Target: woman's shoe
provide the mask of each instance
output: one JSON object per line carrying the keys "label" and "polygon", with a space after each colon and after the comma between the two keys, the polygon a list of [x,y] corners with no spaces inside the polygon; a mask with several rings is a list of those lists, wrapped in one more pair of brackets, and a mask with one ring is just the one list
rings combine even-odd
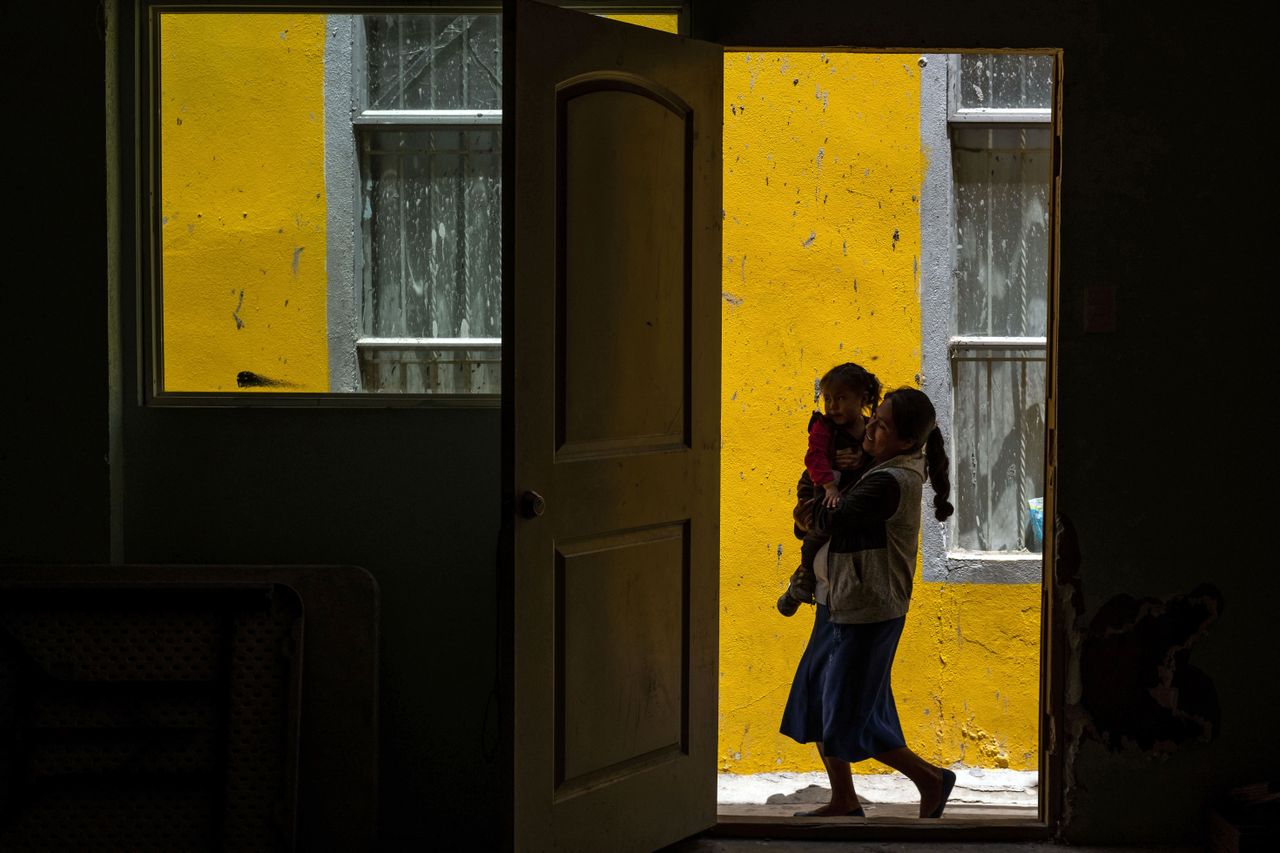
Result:
{"label": "woman's shoe", "polygon": [[944,769],[942,772],[942,798],[936,809],[926,817],[931,819],[941,817],[956,782],[957,777],[952,771]]}

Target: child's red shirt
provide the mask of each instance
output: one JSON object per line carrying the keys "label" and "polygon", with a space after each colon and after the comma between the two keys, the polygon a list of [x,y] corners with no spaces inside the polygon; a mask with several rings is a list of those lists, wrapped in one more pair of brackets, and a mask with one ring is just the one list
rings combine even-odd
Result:
{"label": "child's red shirt", "polygon": [[808,448],[804,458],[805,466],[814,485],[820,487],[835,480],[832,464],[834,453],[835,426],[826,416],[814,410],[808,426]]}

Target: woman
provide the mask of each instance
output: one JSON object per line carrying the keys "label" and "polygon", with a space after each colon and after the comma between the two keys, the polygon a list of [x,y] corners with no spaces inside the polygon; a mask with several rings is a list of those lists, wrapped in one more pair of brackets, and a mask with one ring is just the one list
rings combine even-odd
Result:
{"label": "woman", "polygon": [[834,508],[817,505],[817,521],[832,537],[815,559],[817,612],[810,640],[800,662],[784,712],[781,732],[801,743],[815,742],[831,783],[831,801],[827,806],[797,816],[863,816],[851,776],[850,763],[873,758],[905,774],[919,788],[921,818],[940,818],[956,780],[953,772],[927,763],[906,747],[891,690],[891,667],[909,605],[919,540],[923,482],[927,478],[933,486],[935,515],[940,522],[951,515],[948,461],[932,403],[918,389],[904,388],[888,393],[866,426],[862,447],[875,463]]}

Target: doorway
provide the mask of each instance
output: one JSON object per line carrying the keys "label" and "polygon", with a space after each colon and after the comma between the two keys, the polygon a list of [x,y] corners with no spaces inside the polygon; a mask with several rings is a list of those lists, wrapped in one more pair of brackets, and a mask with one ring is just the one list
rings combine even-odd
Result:
{"label": "doorway", "polygon": [[[1053,53],[737,52],[725,53],[722,426],[720,736],[718,755],[720,821],[737,826],[772,823],[828,801],[828,783],[812,744],[801,747],[778,733],[778,722],[812,623],[811,607],[786,620],[772,606],[800,557],[791,522],[810,413],[820,407],[817,381],[829,367],[852,360],[878,375],[887,390],[904,385],[923,388],[935,402],[951,460],[953,520],[938,524],[926,513],[912,606],[894,670],[894,690],[906,742],[927,760],[955,770],[960,780],[946,815],[969,823],[1035,822],[1039,809],[1047,335],[1049,311],[1054,61]],[[866,761],[854,778],[871,823],[913,817],[917,794],[906,778]]]}

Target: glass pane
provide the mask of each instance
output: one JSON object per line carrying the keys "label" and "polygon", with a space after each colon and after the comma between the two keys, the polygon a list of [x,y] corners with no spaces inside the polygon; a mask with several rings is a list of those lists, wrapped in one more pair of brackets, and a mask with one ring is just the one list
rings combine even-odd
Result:
{"label": "glass pane", "polygon": [[956,547],[969,551],[1039,552],[1042,539],[1042,520],[1036,508],[1043,500],[1043,442],[1045,407],[1045,364],[1043,351],[965,348],[952,351],[954,401],[953,480],[956,509]]}
{"label": "glass pane", "polygon": [[370,109],[463,109],[492,110],[501,108],[501,28],[499,15],[414,14],[364,17],[368,74],[365,104]]}
{"label": "glass pane", "polygon": [[[501,179],[500,124],[457,127],[353,124],[353,106],[363,103],[372,85],[385,108],[500,108],[500,15],[379,15],[218,13],[162,14],[159,20],[160,258],[164,392],[341,392],[391,390],[496,394],[501,331],[500,230]],[[394,349],[367,341],[371,337],[396,338]]]}
{"label": "glass pane", "polygon": [[1051,108],[1053,57],[1048,55],[1002,54],[962,54],[960,58],[959,105],[960,109],[991,108]]}
{"label": "glass pane", "polygon": [[366,172],[364,182],[367,202],[363,219],[367,283],[371,310],[364,315],[364,335],[381,337],[500,338],[501,307],[500,240],[501,191],[500,130],[427,130],[371,132],[365,136]]}
{"label": "glass pane", "polygon": [[956,302],[956,333],[962,335],[1007,336],[1044,336],[1047,316],[1048,244],[1049,132],[1039,128],[974,128],[961,126],[954,129],[953,152],[957,235],[956,256],[957,285]]}

